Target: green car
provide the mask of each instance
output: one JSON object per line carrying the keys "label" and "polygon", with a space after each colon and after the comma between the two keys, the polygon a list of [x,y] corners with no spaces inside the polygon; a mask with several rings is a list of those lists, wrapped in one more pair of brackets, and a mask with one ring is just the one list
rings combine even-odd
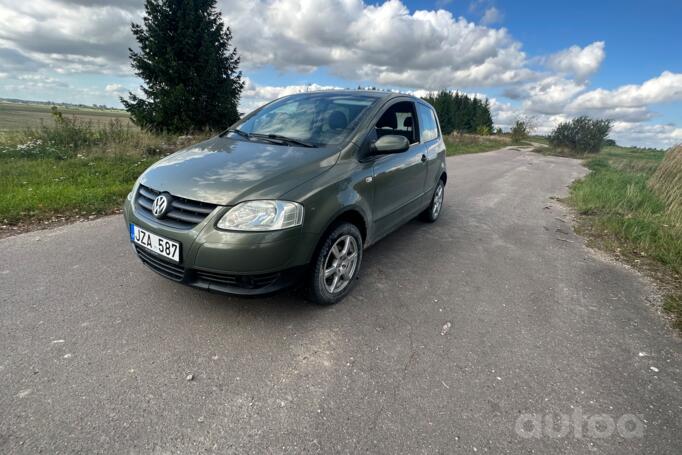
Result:
{"label": "green car", "polygon": [[297,94],[278,99],[250,113],[220,135],[175,153],[155,163],[141,175],[125,202],[124,213],[133,248],[143,263],[166,278],[209,291],[242,295],[268,294],[306,278],[311,300],[322,305],[334,304],[349,294],[359,274],[364,249],[418,215],[427,222],[436,221],[441,211],[447,177],[444,144],[434,109],[423,100],[407,95],[375,91],[328,91]]}

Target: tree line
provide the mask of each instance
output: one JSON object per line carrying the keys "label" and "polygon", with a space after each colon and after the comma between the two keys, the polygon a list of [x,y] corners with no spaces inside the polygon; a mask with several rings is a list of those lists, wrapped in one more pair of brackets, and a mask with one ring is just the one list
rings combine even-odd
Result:
{"label": "tree line", "polygon": [[493,122],[488,99],[481,100],[477,97],[455,92],[444,90],[438,92],[422,98],[432,105],[437,112],[441,128],[444,134],[449,134],[453,132],[481,134],[491,134],[493,131]]}

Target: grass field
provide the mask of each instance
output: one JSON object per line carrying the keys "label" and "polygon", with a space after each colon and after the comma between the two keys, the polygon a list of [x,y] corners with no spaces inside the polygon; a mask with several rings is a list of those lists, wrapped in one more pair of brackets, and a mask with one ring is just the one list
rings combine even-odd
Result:
{"label": "grass field", "polygon": [[[128,122],[127,116],[122,120],[116,112],[84,109],[70,116],[63,112],[61,116],[49,113],[50,121],[38,122],[38,126],[0,130],[0,235],[44,223],[111,213],[120,208],[124,198],[141,172],[161,157],[191,143],[205,139],[210,133],[192,137],[154,134],[143,131]],[[44,110],[37,109],[30,114],[39,117],[44,115]]]}
{"label": "grass field", "polygon": [[444,136],[444,141],[446,145],[448,156],[485,152],[495,150],[513,145],[530,145],[529,143],[513,144],[510,137],[503,135],[491,135],[485,136],[470,134],[451,134]]}
{"label": "grass field", "polygon": [[[0,100],[0,130],[20,130],[26,128],[37,128],[44,124],[50,126],[54,125],[54,120],[51,111],[51,106],[44,104],[36,104],[14,103]],[[116,110],[58,106],[63,115],[69,117],[74,116],[84,121],[93,123],[95,125],[104,125],[112,119],[116,119],[127,124],[131,124],[127,112],[120,110]]]}
{"label": "grass field", "polygon": [[664,308],[673,314],[675,326],[682,331],[682,235],[682,229],[679,199],[678,177],[682,172],[682,166],[666,173],[673,178],[660,178],[657,172],[665,158],[666,169],[679,165],[682,161],[678,159],[682,149],[677,152],[669,151],[667,155],[661,150],[617,147],[605,147],[600,153],[585,160],[586,165],[592,172],[583,179],[573,184],[567,202],[576,209],[579,215],[578,231],[589,238],[594,246],[613,253],[630,264],[649,273],[659,280],[668,291]]}
{"label": "grass field", "polygon": [[56,216],[63,217],[72,217],[96,215],[110,213],[119,207],[138,175],[148,166],[154,162],[156,158],[125,155],[94,155],[62,160],[47,158],[0,158],[0,219],[4,225],[10,226],[31,221],[44,221]]}

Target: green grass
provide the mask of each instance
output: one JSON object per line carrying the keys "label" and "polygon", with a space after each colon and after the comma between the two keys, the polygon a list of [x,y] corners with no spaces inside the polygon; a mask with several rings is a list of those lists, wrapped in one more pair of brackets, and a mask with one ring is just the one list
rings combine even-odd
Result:
{"label": "green grass", "polygon": [[209,136],[208,132],[194,136],[160,135],[150,133],[124,123],[117,119],[110,119],[105,123],[94,123],[87,119],[62,116],[51,114],[53,118],[52,126],[44,123],[38,127],[7,131],[0,131],[0,224],[4,226],[2,231],[17,225],[30,225],[55,218],[111,213],[121,207],[124,198],[141,172],[162,156],[191,143],[198,142]]}
{"label": "green grass", "polygon": [[113,209],[121,206],[123,199],[130,190],[135,180],[142,171],[157,158],[123,155],[99,156],[78,157],[69,159],[0,157],[0,220],[6,225],[42,220],[57,215],[63,216],[101,214],[110,213]]}
{"label": "green grass", "polygon": [[674,312],[675,324],[682,327],[682,314],[679,302],[682,291],[682,227],[679,223],[679,213],[651,187],[651,179],[664,158],[664,152],[659,150],[616,147],[606,147],[602,152],[586,159],[586,165],[592,172],[573,184],[567,201],[577,210],[580,216],[579,231],[591,238],[595,245],[603,249],[617,253],[628,262],[651,272],[670,290],[672,301],[678,303],[666,305],[670,309],[678,308]]}
{"label": "green grass", "polygon": [[528,139],[529,142],[537,143],[545,145],[549,145],[549,141],[546,136],[535,135],[531,135]]}
{"label": "green grass", "polygon": [[446,145],[447,156],[451,156],[486,152],[500,149],[512,145],[531,145],[526,143],[512,144],[511,139],[507,136],[503,136],[493,135],[485,136],[469,134],[464,134],[460,135],[448,135],[443,138]]}
{"label": "green grass", "polygon": [[[55,121],[51,113],[51,106],[44,104],[15,103],[4,101],[0,101],[0,130],[10,131],[11,130],[19,130],[27,128],[37,128],[42,125],[53,126]],[[68,107],[59,106],[59,109],[65,117],[75,117],[81,120],[98,124],[106,124],[111,120],[118,120],[126,124],[131,124],[128,113],[122,110]]]}

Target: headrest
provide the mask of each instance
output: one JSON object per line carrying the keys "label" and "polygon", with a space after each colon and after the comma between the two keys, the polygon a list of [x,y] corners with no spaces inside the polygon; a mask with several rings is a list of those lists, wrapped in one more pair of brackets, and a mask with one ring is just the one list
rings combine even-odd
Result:
{"label": "headrest", "polygon": [[410,117],[406,117],[403,122],[403,127],[408,128],[412,128],[413,126],[413,119],[410,115]]}
{"label": "headrest", "polygon": [[338,130],[346,128],[348,123],[345,115],[340,111],[332,111],[328,119],[328,123],[331,130]]}
{"label": "headrest", "polygon": [[382,128],[386,127],[394,129],[397,129],[397,119],[395,113],[389,111],[382,116],[377,123],[376,128]]}

